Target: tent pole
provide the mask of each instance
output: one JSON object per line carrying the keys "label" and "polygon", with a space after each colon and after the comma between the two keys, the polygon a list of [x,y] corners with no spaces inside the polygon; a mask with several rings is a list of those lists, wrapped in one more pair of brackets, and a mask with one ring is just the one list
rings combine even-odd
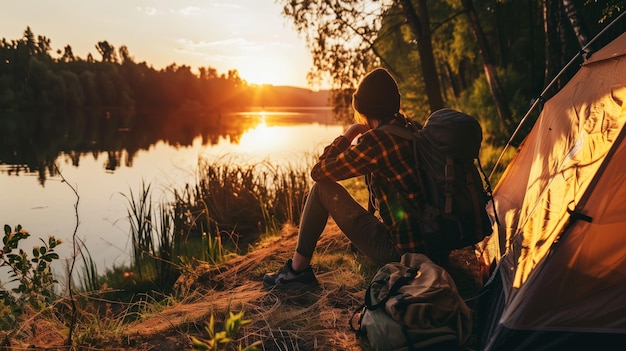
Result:
{"label": "tent pole", "polygon": [[626,12],[623,12],[610,23],[601,31],[590,40],[559,72],[543,90],[538,98],[533,103],[527,112],[521,120],[505,146],[490,173],[489,178],[490,182],[495,173],[505,153],[510,145],[521,129],[526,120],[538,104],[543,101],[543,96],[556,82],[565,71],[581,56],[587,52],[588,47],[594,43],[601,35],[626,14]]}

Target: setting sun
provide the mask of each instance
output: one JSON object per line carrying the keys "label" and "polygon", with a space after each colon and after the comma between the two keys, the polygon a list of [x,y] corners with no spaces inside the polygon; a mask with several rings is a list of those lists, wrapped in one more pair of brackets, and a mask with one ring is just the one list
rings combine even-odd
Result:
{"label": "setting sun", "polygon": [[68,0],[61,3],[21,1],[6,2],[0,12],[0,22],[3,26],[3,32],[7,38],[20,38],[28,26],[36,34],[49,38],[52,52],[62,51],[66,45],[71,46],[73,54],[84,59],[91,54],[97,61],[101,58],[95,47],[98,42],[106,41],[116,48],[125,46],[136,62],[144,62],[158,70],[173,64],[189,66],[194,71],[201,67],[210,67],[225,75],[231,70],[237,70],[241,78],[252,84],[284,85],[306,87],[306,74],[312,63],[304,38],[300,37],[289,21],[281,15],[282,7],[272,0],[244,0],[224,2],[159,1],[149,4],[138,0],[106,2],[86,2],[79,0]]}
{"label": "setting sun", "polygon": [[[243,57],[235,61],[238,68],[239,75],[250,84],[262,85],[266,84],[279,86],[280,85],[292,85],[294,78],[301,74],[303,68],[305,71],[307,67],[299,67],[293,62],[289,62],[293,59],[288,56],[282,56],[273,54],[277,50],[271,49],[264,52],[259,52],[254,59]],[[279,46],[279,43],[274,43],[269,46]]]}

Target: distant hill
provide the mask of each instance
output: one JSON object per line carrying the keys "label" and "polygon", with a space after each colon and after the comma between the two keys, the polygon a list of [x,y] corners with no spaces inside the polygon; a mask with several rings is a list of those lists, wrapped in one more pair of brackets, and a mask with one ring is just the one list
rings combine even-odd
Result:
{"label": "distant hill", "polygon": [[297,87],[286,86],[260,85],[258,86],[250,86],[249,91],[251,93],[250,100],[253,106],[258,106],[271,107],[282,106],[287,107],[291,106],[296,107],[326,107],[330,106],[329,101],[330,91],[326,90],[314,91],[309,89]]}

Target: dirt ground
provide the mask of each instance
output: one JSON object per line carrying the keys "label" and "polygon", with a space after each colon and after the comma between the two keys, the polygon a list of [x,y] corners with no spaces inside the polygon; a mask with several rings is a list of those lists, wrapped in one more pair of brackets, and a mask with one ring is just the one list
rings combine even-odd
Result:
{"label": "dirt ground", "polygon": [[[66,336],[63,332],[41,323],[33,323],[33,338],[23,346],[29,349],[65,350],[74,349],[95,350],[160,351],[191,350],[191,336],[204,339],[208,338],[205,327],[211,315],[215,316],[218,325],[230,311],[244,311],[245,317],[253,322],[242,327],[240,343],[245,346],[257,341],[259,350],[367,350],[367,346],[350,328],[349,321],[363,300],[367,282],[363,272],[374,269],[361,261],[352,251],[349,243],[336,226],[330,224],[321,238],[313,264],[321,287],[312,292],[297,294],[262,290],[262,277],[267,272],[276,270],[290,257],[296,244],[297,228],[286,226],[280,235],[265,240],[247,255],[237,257],[219,266],[202,265],[193,272],[183,275],[177,284],[181,292],[181,301],[156,313],[144,315],[141,320],[124,327],[118,336],[99,346],[73,348],[62,346]],[[467,301],[469,308],[475,308],[474,299],[479,293],[482,285],[480,271],[472,249],[454,251],[446,268],[454,279],[461,295]],[[0,350],[16,349],[0,347]]]}

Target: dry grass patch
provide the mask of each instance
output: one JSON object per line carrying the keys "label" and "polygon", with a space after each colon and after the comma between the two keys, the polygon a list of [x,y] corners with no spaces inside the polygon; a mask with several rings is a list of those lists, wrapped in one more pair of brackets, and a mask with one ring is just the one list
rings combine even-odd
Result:
{"label": "dry grass patch", "polygon": [[[187,269],[177,282],[180,302],[173,305],[142,313],[140,321],[116,327],[114,331],[109,331],[110,339],[99,338],[96,344],[107,346],[100,348],[90,341],[88,350],[124,350],[128,351],[151,350],[167,351],[191,349],[191,336],[205,340],[208,336],[204,329],[212,314],[217,324],[215,330],[221,330],[221,325],[230,312],[244,312],[244,318],[253,321],[240,327],[239,340],[232,344],[245,346],[260,341],[259,349],[266,351],[301,350],[367,350],[367,346],[358,340],[348,324],[353,313],[363,301],[365,289],[376,269],[367,259],[353,250],[348,240],[331,220],[320,240],[313,261],[313,266],[321,286],[313,291],[299,293],[262,289],[263,274],[278,270],[293,253],[297,239],[297,229],[292,226],[285,226],[279,235],[266,238],[256,245],[244,256],[239,256],[219,265],[200,263],[193,269]],[[473,251],[468,249],[454,252],[450,259],[450,264],[446,267],[456,282],[462,297],[469,301],[470,307],[474,307],[471,298],[477,295],[482,284]],[[64,350],[73,349],[63,345],[61,333],[45,333],[37,331],[26,345],[49,350]],[[32,319],[31,324],[42,326],[41,322]],[[55,330],[60,330],[64,327],[59,324],[56,328],[47,324]]]}
{"label": "dry grass patch", "polygon": [[181,342],[189,341],[191,335],[206,339],[203,328],[212,313],[218,321],[222,321],[229,311],[244,311],[246,318],[253,322],[241,328],[241,341],[244,346],[260,340],[263,350],[362,350],[361,345],[349,327],[349,318],[362,301],[366,282],[362,272],[362,257],[352,252],[348,241],[336,226],[329,226],[319,242],[318,253],[312,262],[321,287],[313,291],[297,293],[262,289],[262,278],[265,273],[278,270],[293,253],[297,239],[297,229],[292,226],[285,226],[280,235],[265,239],[246,255],[237,257],[219,266],[200,265],[196,270],[182,276],[177,283],[178,287],[186,292],[183,302],[131,326],[125,340],[134,340],[135,347],[155,346],[152,340],[156,336],[176,338]]}

